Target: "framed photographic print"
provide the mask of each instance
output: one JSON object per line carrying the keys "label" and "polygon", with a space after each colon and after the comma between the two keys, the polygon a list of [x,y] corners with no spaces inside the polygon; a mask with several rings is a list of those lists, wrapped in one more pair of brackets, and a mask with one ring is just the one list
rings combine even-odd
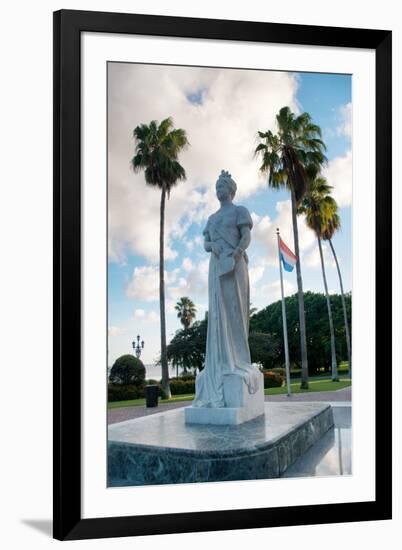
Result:
{"label": "framed photographic print", "polygon": [[54,536],[60,540],[391,519],[391,398],[384,391],[380,365],[391,365],[391,31],[61,10],[54,15]]}

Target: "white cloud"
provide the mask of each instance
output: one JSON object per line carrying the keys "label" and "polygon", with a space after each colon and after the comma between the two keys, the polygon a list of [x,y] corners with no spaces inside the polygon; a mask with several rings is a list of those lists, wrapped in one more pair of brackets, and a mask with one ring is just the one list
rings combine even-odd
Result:
{"label": "white cloud", "polygon": [[[259,294],[263,299],[264,303],[268,305],[280,299],[281,299],[281,292],[280,279],[262,286],[259,290]],[[290,296],[296,292],[296,285],[290,282],[286,279],[283,280],[284,286],[284,296]]]}
{"label": "white cloud", "polygon": [[144,301],[156,301],[158,298],[159,289],[158,268],[151,266],[142,266],[134,269],[132,278],[126,289],[126,293],[128,297]]}
{"label": "white cloud", "polygon": [[159,322],[159,315],[156,311],[152,310],[146,312],[144,309],[135,309],[134,314],[134,318],[137,319],[141,319],[141,322],[150,322],[152,323]]}
{"label": "white cloud", "polygon": [[194,238],[190,239],[183,238],[182,241],[188,251],[191,252],[196,248],[200,249],[201,251],[203,244],[203,239],[201,235],[196,235]]}
{"label": "white cloud", "polygon": [[194,300],[197,298],[199,300],[205,300],[207,293],[208,274],[209,262],[209,256],[196,263],[190,262],[186,263],[185,274],[177,279],[173,284],[169,285],[167,292],[167,297],[170,302],[170,307],[174,307],[174,305],[180,297],[187,296]]}
{"label": "white cloud", "polygon": [[264,274],[265,270],[265,265],[261,264],[249,268],[249,274],[250,284],[251,286],[255,286],[262,278]]}
{"label": "white cloud", "polygon": [[[141,266],[136,268],[135,266],[132,277],[126,288],[126,293],[128,297],[147,302],[157,301],[159,298],[159,268],[154,266]],[[168,285],[173,283],[176,281],[179,269],[175,269],[171,271],[165,271],[165,284]]]}
{"label": "white cloud", "polygon": [[[185,128],[191,145],[179,158],[187,173],[187,180],[172,190],[171,199],[166,202],[166,260],[175,259],[174,239],[183,237],[186,228],[194,221],[202,223],[217,206],[214,185],[221,169],[229,169],[238,185],[238,199],[244,198],[266,183],[258,173],[258,161],[252,158],[257,130],[275,127],[275,114],[285,104],[297,110],[295,98],[297,81],[293,74],[282,72],[252,71],[153,66],[118,63],[109,65],[109,155],[109,255],[112,260],[123,262],[129,252],[156,263],[159,256],[159,223],[160,191],[145,185],[143,174],[134,174],[129,165],[134,152],[133,130],[138,124],[172,116],[176,127]],[[188,101],[186,95],[204,88],[203,105],[195,105]]]}
{"label": "white cloud", "polygon": [[[271,265],[278,265],[278,252],[276,228],[279,228],[282,240],[294,251],[293,227],[291,209],[291,200],[279,201],[276,205],[277,216],[272,221],[268,216],[260,217],[253,213],[252,216],[254,223],[254,227],[252,231],[252,239],[254,239],[264,247],[266,261]],[[302,254],[311,247],[315,239],[314,233],[308,228],[305,222],[304,216],[298,216],[299,249]]]}
{"label": "white cloud", "polygon": [[110,337],[112,337],[120,335],[122,333],[122,329],[120,327],[116,326],[110,326],[108,329],[108,333]]}
{"label": "white cloud", "polygon": [[186,272],[190,272],[194,269],[194,265],[190,258],[187,257],[183,259],[182,266],[183,268]]}
{"label": "white cloud", "polygon": [[341,106],[339,109],[339,114],[341,122],[337,128],[337,134],[347,136],[345,137],[352,138],[352,105],[350,102]]}
{"label": "white cloud", "polygon": [[253,258],[249,262],[249,270],[250,292],[250,301],[254,306],[259,305],[260,299],[260,288],[266,272],[267,262],[264,258]]}
{"label": "white cloud", "polygon": [[[191,298],[205,299],[207,292],[209,257],[206,257],[198,262],[194,262],[187,258],[183,262],[183,270],[176,268],[170,271],[165,270],[166,306],[167,310],[172,310],[178,299],[183,296],[188,296]],[[154,266],[142,266],[134,268],[132,277],[126,288],[126,295],[130,298],[147,302],[155,302],[159,301],[159,269]],[[135,309],[135,317],[146,317],[144,309]]]}
{"label": "white cloud", "polygon": [[323,171],[323,175],[327,178],[328,182],[333,188],[332,194],[337,202],[339,207],[346,207],[351,206],[352,202],[352,153],[350,149],[345,156],[337,157],[330,161]]}
{"label": "white cloud", "polygon": [[269,216],[258,216],[254,211],[251,215],[253,220],[252,238],[264,244],[272,243],[269,237],[270,234],[275,231],[272,221]]}
{"label": "white cloud", "polygon": [[147,317],[147,318],[150,322],[155,323],[159,322],[160,317],[158,313],[154,311],[150,311]]}
{"label": "white cloud", "polygon": [[[313,247],[310,252],[303,257],[303,266],[315,269],[319,268],[321,271],[321,263],[318,245],[316,242],[316,246]],[[327,269],[329,267],[334,268],[335,264],[332,253],[330,251],[329,247],[324,243],[322,243],[322,247],[324,259],[325,268]]]}

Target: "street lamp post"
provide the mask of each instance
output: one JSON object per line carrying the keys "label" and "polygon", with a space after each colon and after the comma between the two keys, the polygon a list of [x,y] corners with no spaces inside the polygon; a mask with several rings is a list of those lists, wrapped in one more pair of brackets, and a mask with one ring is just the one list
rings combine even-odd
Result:
{"label": "street lamp post", "polygon": [[138,359],[140,359],[141,353],[144,348],[144,341],[143,339],[140,343],[140,335],[137,335],[137,340],[132,342],[132,346],[134,351],[137,358]]}

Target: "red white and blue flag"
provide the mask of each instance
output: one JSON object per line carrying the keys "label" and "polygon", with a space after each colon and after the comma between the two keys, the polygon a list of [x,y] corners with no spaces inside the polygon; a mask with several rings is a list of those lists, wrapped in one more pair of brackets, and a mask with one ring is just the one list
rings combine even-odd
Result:
{"label": "red white and blue flag", "polygon": [[286,271],[290,272],[293,271],[294,267],[295,266],[297,262],[297,258],[295,254],[291,251],[283,241],[280,237],[279,239],[280,257],[282,261],[283,267]]}

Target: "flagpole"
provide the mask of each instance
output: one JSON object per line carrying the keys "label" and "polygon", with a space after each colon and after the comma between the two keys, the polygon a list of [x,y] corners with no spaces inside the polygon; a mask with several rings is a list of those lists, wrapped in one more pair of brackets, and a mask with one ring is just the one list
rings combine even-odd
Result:
{"label": "flagpole", "polygon": [[287,394],[289,398],[291,396],[290,373],[289,351],[288,346],[287,321],[286,316],[286,311],[284,294],[283,277],[282,265],[280,251],[280,241],[279,228],[277,228],[277,237],[278,253],[280,276],[281,287],[282,307],[283,333],[284,337],[285,359],[286,373],[287,387],[288,392]]}

